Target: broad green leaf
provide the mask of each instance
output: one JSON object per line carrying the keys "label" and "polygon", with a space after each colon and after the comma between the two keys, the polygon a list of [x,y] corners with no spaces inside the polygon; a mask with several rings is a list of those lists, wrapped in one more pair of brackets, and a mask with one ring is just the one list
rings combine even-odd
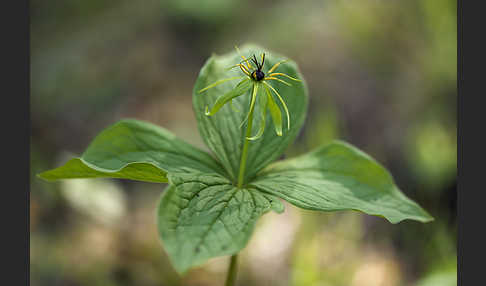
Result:
{"label": "broad green leaf", "polygon": [[[248,113],[250,102],[250,91],[232,100],[233,105],[242,112],[235,112],[229,105],[223,106],[214,116],[205,116],[205,106],[212,106],[220,96],[224,95],[235,87],[239,80],[229,81],[200,93],[199,90],[219,80],[232,77],[245,76],[238,68],[227,70],[232,66],[241,62],[239,54],[235,51],[222,55],[213,55],[202,68],[196,82],[193,92],[193,105],[197,120],[199,130],[205,142],[214,153],[226,170],[233,181],[237,178],[242,148],[245,136],[246,126],[239,127]],[[290,115],[290,130],[284,128],[282,136],[275,136],[275,132],[271,132],[268,128],[259,139],[250,142],[246,168],[245,181],[248,182],[255,174],[281,155],[289,144],[293,142],[305,120],[308,99],[306,82],[292,82],[292,86],[288,86],[278,81],[272,80],[269,82],[281,96],[288,107]],[[265,63],[263,71],[268,71],[275,63],[288,58],[258,46],[252,45],[246,45],[240,48],[241,54],[248,58],[254,54],[258,57],[265,51]],[[276,68],[275,72],[281,72],[302,80],[300,73],[295,62],[290,60],[281,64]],[[254,116],[253,126],[260,126],[260,116]],[[271,122],[271,112],[266,115],[266,122]],[[265,92],[260,92],[259,96],[264,96]]]}
{"label": "broad green leaf", "polygon": [[175,172],[194,171],[224,174],[222,167],[208,154],[184,142],[168,131],[151,123],[135,120],[122,120],[101,132],[94,140],[80,158],[74,158],[61,167],[41,173],[40,177],[47,180],[53,180],[75,178],[87,178],[102,177],[121,178],[152,182],[167,182],[167,172]]}
{"label": "broad green leaf", "polygon": [[38,176],[44,179],[50,181],[62,179],[87,178],[120,178],[151,182],[158,182],[163,183],[167,182],[166,172],[162,170],[154,165],[147,163],[134,163],[128,164],[118,170],[109,170],[100,168],[85,161],[81,158],[73,158],[62,166],[55,169],[43,172]]}
{"label": "broad green leaf", "polygon": [[279,199],[269,194],[262,193],[254,189],[238,189],[227,179],[218,175],[201,174],[182,174],[170,173],[169,177],[170,185],[163,194],[158,206],[158,230],[164,246],[176,270],[182,274],[190,268],[204,263],[207,259],[218,256],[231,255],[239,252],[247,243],[251,235],[257,220],[260,216],[272,209],[278,212],[283,211],[283,206]]}
{"label": "broad green leaf", "polygon": [[325,211],[356,210],[369,214],[383,217],[392,223],[397,223],[405,219],[410,219],[425,222],[433,220],[431,216],[417,204],[405,196],[395,184],[392,177],[386,169],[366,154],[354,147],[346,143],[337,141],[327,146],[321,147],[314,151],[295,158],[275,163],[271,165],[260,174],[250,185],[260,190],[277,196],[297,206],[305,209]]}

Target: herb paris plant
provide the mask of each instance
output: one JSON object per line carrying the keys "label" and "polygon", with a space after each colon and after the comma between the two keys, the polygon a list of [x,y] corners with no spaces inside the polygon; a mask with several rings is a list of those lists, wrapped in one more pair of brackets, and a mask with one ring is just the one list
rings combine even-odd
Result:
{"label": "herb paris plant", "polygon": [[[164,246],[176,270],[181,274],[213,257],[237,254],[247,244],[258,218],[270,210],[280,213],[285,209],[279,198],[301,208],[324,211],[355,210],[382,217],[393,223],[408,219],[426,222],[433,220],[430,215],[400,191],[385,168],[363,152],[346,143],[338,141],[298,157],[272,163],[296,137],[305,120],[308,97],[306,86],[295,63],[291,60],[279,65],[279,72],[303,82],[289,86],[277,79],[271,83],[282,99],[273,104],[286,102],[290,116],[286,117],[289,129],[282,133],[274,114],[266,114],[263,110],[270,102],[268,93],[255,91],[249,96],[245,96],[250,88],[230,100],[237,112],[230,106],[218,106],[218,113],[211,116],[206,116],[206,107],[222,96],[235,91],[234,83],[226,81],[214,86],[208,86],[225,78],[241,76],[240,71],[226,69],[238,63],[247,65],[248,60],[242,62],[238,53],[234,52],[219,56],[213,55],[201,69],[193,91],[193,105],[202,138],[215,157],[184,142],[168,131],[152,124],[136,120],[123,120],[101,132],[93,141],[81,157],[72,159],[63,166],[40,174],[41,178],[48,180],[79,178],[112,177],[169,184],[161,197],[157,213],[159,233]],[[258,139],[248,144],[248,131],[253,123],[265,126],[263,121],[271,119],[274,123],[276,132],[258,132]],[[265,63],[271,66],[285,60],[281,55],[266,51]],[[241,55],[251,55],[263,51],[259,46],[247,45],[241,48]],[[261,116],[250,119],[250,108],[259,108]],[[245,122],[246,128],[240,128],[241,122]],[[240,172],[242,164],[246,171]]]}

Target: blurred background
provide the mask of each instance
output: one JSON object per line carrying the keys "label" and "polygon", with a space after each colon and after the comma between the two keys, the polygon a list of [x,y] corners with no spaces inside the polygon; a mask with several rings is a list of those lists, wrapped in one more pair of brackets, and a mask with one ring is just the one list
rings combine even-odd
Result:
{"label": "blurred background", "polygon": [[192,88],[201,67],[212,53],[220,54],[232,51],[234,46],[252,42],[297,61],[309,88],[310,102],[307,120],[296,142],[287,149],[286,156],[298,155],[336,138],[347,141],[368,153],[388,168],[404,193],[431,213],[435,221],[425,224],[409,221],[393,225],[383,219],[354,212],[321,213],[301,210],[288,204],[283,215],[270,213],[261,218],[249,244],[241,253],[237,285],[293,286],[298,285],[335,286],[456,286],[456,130],[456,0],[335,0],[265,1],[209,0],[84,1],[70,0],[31,0],[30,4],[31,24],[31,180],[30,207],[30,285],[223,285],[229,257],[215,258],[181,278],[172,267],[157,236],[155,214],[157,202],[166,185],[110,179],[71,180],[47,184],[35,177],[36,173],[62,165],[69,157],[80,155],[97,133],[122,118],[136,118],[163,126],[188,142],[207,150],[199,136],[191,101]]}

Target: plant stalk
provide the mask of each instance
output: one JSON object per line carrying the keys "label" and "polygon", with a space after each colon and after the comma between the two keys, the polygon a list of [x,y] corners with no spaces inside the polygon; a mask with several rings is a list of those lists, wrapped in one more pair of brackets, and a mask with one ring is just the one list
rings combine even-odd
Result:
{"label": "plant stalk", "polygon": [[[239,189],[243,186],[245,170],[247,157],[248,153],[249,143],[250,140],[246,139],[251,136],[253,118],[254,104],[256,99],[257,87],[258,86],[254,86],[250,107],[250,110],[248,116],[247,127],[244,142],[244,144],[241,156],[237,186]],[[230,264],[228,270],[227,278],[225,286],[233,286],[236,280],[237,272],[237,262],[238,254],[233,254],[231,258]]]}
{"label": "plant stalk", "polygon": [[231,256],[230,266],[229,266],[227,278],[225,284],[225,286],[233,286],[236,280],[237,272],[237,262],[238,254],[236,254]]}
{"label": "plant stalk", "polygon": [[246,137],[250,137],[251,135],[253,111],[250,111],[248,118],[248,121],[246,133],[245,140],[242,152],[240,163],[238,180],[237,185],[238,188],[241,188],[243,184],[247,157],[248,153],[249,141],[251,140],[246,139]]}
{"label": "plant stalk", "polygon": [[251,105],[248,117],[246,133],[240,162],[239,173],[237,185],[238,188],[241,188],[243,184],[247,157],[248,153],[248,149],[250,140],[246,139],[251,136],[253,117],[254,105],[256,98],[256,96],[257,86],[254,86],[254,89],[251,101]]}

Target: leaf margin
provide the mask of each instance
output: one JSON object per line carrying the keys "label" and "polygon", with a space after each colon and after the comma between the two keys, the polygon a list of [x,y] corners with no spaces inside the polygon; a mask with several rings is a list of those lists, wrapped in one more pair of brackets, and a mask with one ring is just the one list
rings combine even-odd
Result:
{"label": "leaf margin", "polygon": [[[167,144],[177,146],[177,148],[171,151],[165,153],[184,158],[190,161],[197,161],[197,167],[191,166],[179,166],[179,168],[196,169],[201,166],[209,173],[214,172],[225,176],[225,171],[217,160],[210,154],[184,141],[168,130],[162,127],[146,121],[127,118],[120,120],[101,130],[89,144],[81,156],[72,158],[60,166],[37,174],[37,177],[47,181],[53,181],[65,179],[82,178],[116,178],[158,183],[168,183],[167,175],[171,170],[171,165],[155,159],[151,160],[131,160],[117,165],[111,168],[104,166],[106,162],[115,159],[122,161],[116,156],[121,156],[122,153],[115,153],[109,160],[95,156],[105,148],[106,140],[104,137],[111,135],[111,132],[120,132],[119,128],[127,128],[127,129],[139,127],[145,131],[155,132],[158,137],[157,140],[161,140]],[[142,151],[147,152],[154,150],[148,149]],[[128,142],[132,144],[137,145],[137,143]],[[142,138],[135,138],[141,141]],[[128,140],[124,138],[119,140]]]}
{"label": "leaf margin", "polygon": [[[318,147],[311,151],[303,154],[299,156],[275,162],[271,164],[266,168],[257,174],[257,178],[248,185],[258,189],[258,190],[272,194],[300,208],[310,210],[328,212],[350,210],[384,218],[391,223],[395,224],[407,219],[414,220],[425,223],[433,221],[435,219],[414,201],[407,197],[398,187],[389,171],[381,164],[369,155],[352,145],[344,141],[334,139],[331,143]],[[285,193],[273,190],[267,186],[262,186],[265,180],[268,175],[277,175],[283,169],[289,170],[289,165],[297,163],[324,149],[333,147],[334,146],[339,146],[347,148],[355,154],[353,155],[361,156],[361,158],[367,160],[384,173],[388,182],[392,187],[389,191],[392,196],[396,196],[396,199],[402,200],[412,206],[417,208],[419,214],[413,215],[403,215],[403,217],[399,218],[377,212],[366,210],[361,206],[355,207],[342,207],[326,208],[316,205],[315,201],[305,202],[297,197],[289,195],[289,192]],[[272,185],[278,184],[273,180]]]}

